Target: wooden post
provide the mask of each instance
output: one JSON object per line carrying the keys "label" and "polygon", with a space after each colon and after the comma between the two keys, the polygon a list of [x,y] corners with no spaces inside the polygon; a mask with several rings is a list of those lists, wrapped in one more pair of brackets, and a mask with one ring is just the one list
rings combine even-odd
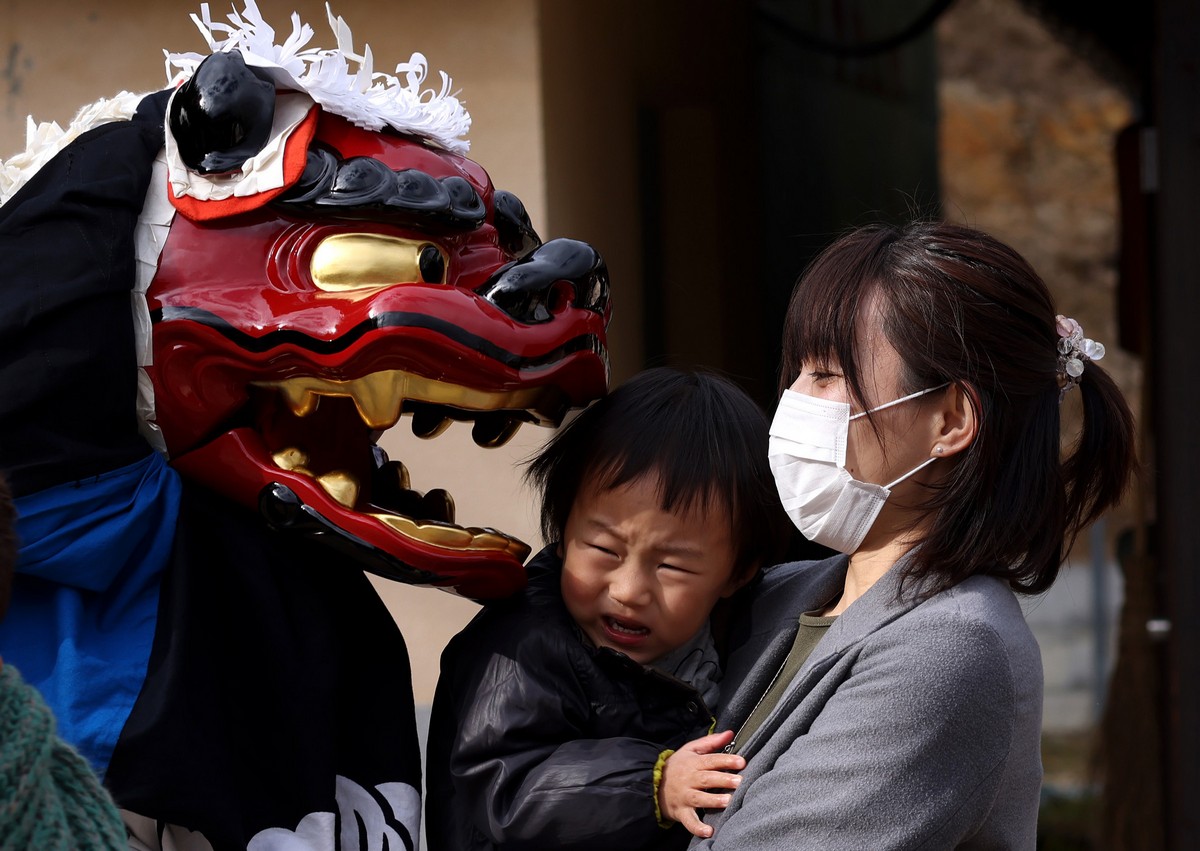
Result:
{"label": "wooden post", "polygon": [[1150,342],[1155,351],[1153,374],[1146,376],[1155,398],[1155,474],[1157,478],[1157,561],[1167,580],[1170,623],[1167,718],[1168,847],[1178,850],[1200,848],[1200,533],[1198,488],[1200,484],[1200,453],[1196,428],[1200,421],[1200,268],[1200,89],[1200,5],[1194,0],[1159,0],[1153,111],[1158,128],[1159,179],[1157,201],[1157,274]]}

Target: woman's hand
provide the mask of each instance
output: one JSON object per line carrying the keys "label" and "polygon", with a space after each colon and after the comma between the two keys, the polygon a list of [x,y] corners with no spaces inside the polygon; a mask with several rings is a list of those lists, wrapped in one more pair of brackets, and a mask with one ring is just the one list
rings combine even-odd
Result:
{"label": "woman's hand", "polygon": [[712,828],[701,821],[697,809],[722,809],[729,804],[732,795],[709,790],[736,789],[741,781],[741,775],[731,773],[745,768],[745,760],[741,756],[720,752],[734,737],[733,731],[728,730],[694,740],[682,746],[664,762],[658,792],[660,812],[663,818],[679,822],[696,837],[706,838],[712,835]]}

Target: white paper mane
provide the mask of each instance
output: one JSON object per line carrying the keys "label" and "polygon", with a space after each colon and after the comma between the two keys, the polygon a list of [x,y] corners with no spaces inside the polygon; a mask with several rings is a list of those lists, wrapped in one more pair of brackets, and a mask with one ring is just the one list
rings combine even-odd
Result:
{"label": "white paper mane", "polygon": [[[200,5],[200,15],[191,16],[213,53],[238,50],[248,65],[267,72],[279,87],[304,91],[327,111],[344,117],[363,129],[378,130],[389,127],[397,131],[420,136],[449,151],[464,154],[470,146],[465,137],[471,122],[469,114],[451,90],[452,80],[440,71],[441,89],[421,88],[428,75],[428,64],[423,54],[414,52],[408,61],[397,65],[394,74],[374,71],[371,49],[365,44],[361,54],[355,50],[350,27],[326,5],[329,22],[338,46],[332,50],[306,47],[315,33],[309,25],[302,23],[297,12],[291,15],[292,32],[281,45],[275,44],[276,31],[265,22],[254,0],[246,0],[243,13],[231,12],[228,23],[213,22],[207,2]],[[197,53],[165,53],[167,76],[172,86],[191,76],[205,56]]]}
{"label": "white paper mane", "polygon": [[[274,45],[275,31],[263,19],[254,0],[246,0],[243,12],[229,14],[230,24],[212,22],[208,5],[202,3],[200,16],[191,16],[213,51],[240,50],[248,65],[266,70],[280,87],[303,91],[328,110],[366,129],[377,130],[387,126],[401,132],[418,135],[451,152],[464,153],[470,148],[465,136],[472,120],[450,88],[452,80],[442,71],[440,91],[420,90],[429,70],[425,57],[418,52],[396,67],[397,76],[373,71],[371,48],[365,44],[361,56],[354,51],[352,33],[344,20],[326,9],[339,46],[334,50],[306,48],[314,30],[292,13],[292,32],[282,45]],[[65,130],[55,122],[35,123],[30,115],[27,119],[25,151],[0,162],[0,206],[7,202],[36,172],[80,134],[105,123],[131,118],[144,94],[122,92],[112,98],[104,98],[81,108]],[[205,56],[195,53],[177,54],[166,52],[168,81],[173,85],[189,77]],[[357,63],[357,71],[351,72],[350,61]]]}

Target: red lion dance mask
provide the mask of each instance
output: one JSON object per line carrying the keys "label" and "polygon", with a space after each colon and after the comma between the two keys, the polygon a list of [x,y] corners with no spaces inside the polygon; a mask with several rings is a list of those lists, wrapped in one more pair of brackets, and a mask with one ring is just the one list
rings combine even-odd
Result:
{"label": "red lion dance mask", "polygon": [[0,654],[48,698],[62,736],[86,755],[126,814],[126,824],[147,847],[276,849],[310,836],[314,848],[351,848],[360,824],[370,847],[415,848],[419,830],[421,761],[406,644],[362,570],[410,583],[442,586],[474,598],[501,597],[522,587],[527,546],[499,530],[459,526],[447,491],[414,489],[402,459],[388,460],[376,439],[404,418],[429,445],[453,421],[469,422],[477,444],[498,447],[524,422],[549,426],[606,392],[609,291],[605,264],[589,245],[564,238],[542,243],[517,197],[494,189],[485,171],[463,155],[469,118],[448,87],[422,90],[427,68],[419,53],[390,74],[373,71],[370,51],[357,54],[344,21],[332,18],[337,50],[307,48],[312,31],[293,16],[293,32],[280,45],[252,2],[226,24],[195,18],[212,53],[168,57],[176,73],[167,90],[144,97],[126,94],[86,107],[68,129],[33,127],[29,151],[0,164],[0,245],[8,262],[0,279],[0,464],[16,498],[21,546],[10,614],[0,627]]}
{"label": "red lion dance mask", "polygon": [[[146,298],[154,331],[149,376],[153,384],[153,420],[178,470],[245,505],[258,508],[272,525],[333,544],[375,573],[409,582],[456,586],[466,596],[497,596],[519,588],[527,546],[499,531],[456,526],[452,497],[443,490],[413,491],[402,460],[382,462],[374,438],[406,417],[417,436],[434,439],[452,420],[471,420],[474,441],[488,448],[504,443],[522,422],[557,425],[566,411],[604,393],[607,377],[605,330],[610,311],[607,274],[601,257],[586,244],[564,239],[541,243],[517,197],[494,189],[484,169],[455,151],[466,146],[452,136],[461,109],[445,91],[440,95],[449,131],[422,113],[419,137],[357,126],[304,92],[276,90],[298,76],[256,55],[244,32],[236,48],[200,60],[168,105],[167,177],[175,210]],[[331,104],[368,126],[359,103],[343,99]],[[414,90],[392,79],[392,94]]]}

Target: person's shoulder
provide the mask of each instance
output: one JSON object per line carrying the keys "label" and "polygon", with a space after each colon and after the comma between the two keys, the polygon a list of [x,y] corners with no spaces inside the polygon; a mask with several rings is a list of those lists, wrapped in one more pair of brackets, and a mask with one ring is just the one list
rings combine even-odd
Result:
{"label": "person's shoulder", "polygon": [[837,556],[823,560],[788,562],[766,568],[751,582],[732,597],[726,610],[721,612],[721,646],[731,652],[749,643],[753,645],[783,629],[793,628],[799,613],[822,606],[837,594],[843,585],[848,560],[846,556]]}
{"label": "person's shoulder", "polygon": [[977,575],[969,578],[950,589],[949,600],[961,617],[983,624],[993,630],[1008,655],[1016,665],[1037,667],[1040,675],[1041,656],[1039,647],[1016,594],[1005,580],[992,576]]}
{"label": "person's shoulder", "polygon": [[934,624],[946,624],[949,629],[955,625],[963,629],[987,629],[1000,635],[1014,637],[1022,643],[1035,642],[1015,593],[1004,580],[993,576],[977,575],[968,578],[941,592],[933,595],[913,611],[914,619]]}
{"label": "person's shoulder", "polygon": [[448,644],[447,653],[456,659],[483,654],[503,653],[510,656],[562,652],[569,652],[571,645],[578,643],[559,591],[560,561],[549,546],[533,558],[527,567],[527,585],[522,591],[506,599],[487,602],[462,631]]}
{"label": "person's shoulder", "polygon": [[562,567],[562,560],[556,553],[553,547],[546,547],[530,559],[525,568],[526,582],[522,589],[508,597],[484,602],[478,617],[507,618],[530,616],[545,617],[548,610],[563,608],[560,586]]}
{"label": "person's shoulder", "polygon": [[821,597],[840,589],[844,581],[849,557],[841,554],[821,560],[788,562],[765,568],[755,583],[748,589],[751,595],[762,603],[771,604],[771,601],[790,601],[797,595],[806,597],[811,596]]}
{"label": "person's shoulder", "polygon": [[839,573],[844,575],[848,562],[848,556],[837,554],[824,559],[814,560],[804,560],[781,563],[764,568],[761,575],[761,582],[775,585],[797,581],[808,581],[828,574]]}
{"label": "person's shoulder", "polygon": [[554,544],[544,548],[531,558],[526,567],[527,584],[519,599],[524,608],[536,610],[544,615],[546,609],[552,610],[562,608],[561,581],[563,562]]}
{"label": "person's shoulder", "polygon": [[954,668],[971,667],[981,675],[1008,679],[1015,684],[1041,680],[1040,650],[1014,593],[1007,583],[996,577],[978,575],[967,579],[927,599],[893,624],[904,636],[903,640],[936,665],[946,665]]}

